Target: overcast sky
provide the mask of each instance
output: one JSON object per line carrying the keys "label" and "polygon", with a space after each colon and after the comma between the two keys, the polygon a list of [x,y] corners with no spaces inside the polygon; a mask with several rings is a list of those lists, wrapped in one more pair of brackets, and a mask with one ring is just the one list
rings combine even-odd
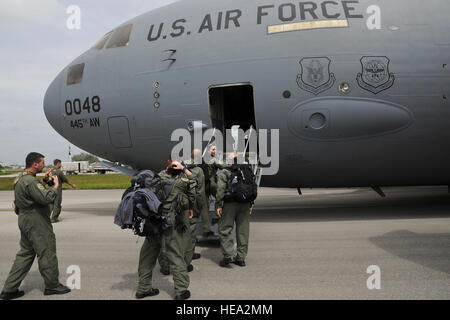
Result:
{"label": "overcast sky", "polygon": [[[24,164],[25,158],[28,152],[35,151],[42,153],[46,156],[46,163],[50,163],[55,157],[67,162],[69,142],[57,134],[46,120],[43,109],[43,100],[47,87],[60,71],[75,58],[85,51],[95,43],[107,32],[129,19],[158,7],[175,2],[176,0],[8,0],[0,0],[0,61],[2,62],[0,70],[0,162],[7,164]],[[69,30],[66,25],[69,15],[66,11],[70,5],[77,5],[81,10],[81,30]],[[72,145],[73,155],[83,152]]]}

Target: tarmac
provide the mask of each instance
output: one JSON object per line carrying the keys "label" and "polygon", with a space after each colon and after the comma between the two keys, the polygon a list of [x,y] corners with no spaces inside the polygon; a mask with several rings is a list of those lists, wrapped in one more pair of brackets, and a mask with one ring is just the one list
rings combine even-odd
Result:
{"label": "tarmac", "polygon": [[[387,198],[382,198],[370,189],[320,189],[304,190],[300,197],[295,189],[260,188],[251,222],[249,251],[245,267],[222,268],[218,266],[221,256],[220,248],[214,242],[201,244],[195,250],[203,256],[194,262],[194,271],[189,274],[191,299],[218,300],[342,299],[346,300],[363,299],[450,299],[450,196],[446,187],[384,188]],[[107,190],[93,191],[69,190],[63,192],[63,209],[61,222],[54,224],[61,282],[66,284],[73,274],[69,266],[78,266],[81,272],[79,288],[64,296],[43,296],[44,283],[39,273],[36,261],[21,287],[25,292],[24,300],[120,300],[133,299],[137,285],[138,255],[144,239],[133,235],[131,230],[122,230],[112,222],[123,190]],[[20,236],[16,217],[11,208],[13,192],[0,192],[0,284],[2,288],[18,250]],[[160,288],[160,295],[147,300],[174,299],[172,276],[162,276],[157,265],[153,275],[154,288]],[[370,266],[378,266],[380,289],[368,288],[367,280],[376,276]]]}

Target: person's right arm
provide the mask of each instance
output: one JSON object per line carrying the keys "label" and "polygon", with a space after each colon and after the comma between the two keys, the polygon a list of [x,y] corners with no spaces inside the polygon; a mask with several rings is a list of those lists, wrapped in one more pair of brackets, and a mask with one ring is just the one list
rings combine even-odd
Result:
{"label": "person's right arm", "polygon": [[70,183],[70,182],[67,178],[62,171],[60,171],[60,175],[58,176],[60,181],[59,180],[60,184],[66,183],[69,184],[72,188],[76,189],[78,187],[74,184]]}
{"label": "person's right arm", "polygon": [[192,174],[192,172],[187,169],[183,164],[177,161],[173,161],[172,163],[172,167],[177,170],[182,170],[184,174],[188,175],[186,176],[191,176]]}
{"label": "person's right arm", "polygon": [[57,177],[53,175],[53,177],[55,184],[52,188],[45,189],[43,185],[40,183],[37,179],[35,183],[31,183],[27,185],[28,193],[33,200],[37,203],[42,205],[46,205],[54,202],[54,201],[57,196],[57,189],[59,185],[59,181]]}

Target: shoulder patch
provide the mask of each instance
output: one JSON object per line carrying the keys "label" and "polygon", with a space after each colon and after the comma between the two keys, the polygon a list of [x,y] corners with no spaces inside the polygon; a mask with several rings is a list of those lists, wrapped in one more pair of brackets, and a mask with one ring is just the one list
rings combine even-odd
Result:
{"label": "shoulder patch", "polygon": [[42,190],[41,191],[45,190],[44,186],[40,183],[37,184],[38,189]]}
{"label": "shoulder patch", "polygon": [[185,178],[181,178],[182,181],[186,183],[190,182],[189,181],[189,179]]}

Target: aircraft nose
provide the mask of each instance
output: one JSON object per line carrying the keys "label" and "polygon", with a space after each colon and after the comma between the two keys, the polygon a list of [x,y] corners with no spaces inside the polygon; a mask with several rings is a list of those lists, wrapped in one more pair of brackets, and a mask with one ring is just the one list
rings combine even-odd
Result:
{"label": "aircraft nose", "polygon": [[60,132],[61,124],[60,90],[61,86],[60,75],[53,80],[46,92],[43,103],[44,111],[46,117],[48,121],[57,132]]}

